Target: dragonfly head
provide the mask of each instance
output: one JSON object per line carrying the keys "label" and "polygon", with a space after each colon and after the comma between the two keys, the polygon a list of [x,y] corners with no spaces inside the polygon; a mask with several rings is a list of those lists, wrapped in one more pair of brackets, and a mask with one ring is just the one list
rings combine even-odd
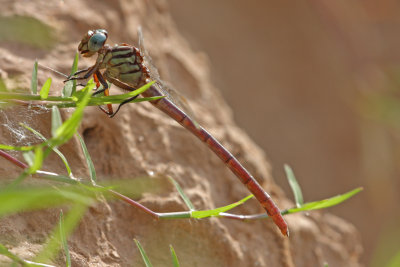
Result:
{"label": "dragonfly head", "polygon": [[99,29],[97,30],[90,30],[85,34],[80,43],[78,47],[78,49],[79,53],[83,55],[85,57],[89,57],[93,55],[99,51],[104,45],[107,39],[108,35],[107,31],[103,29]]}

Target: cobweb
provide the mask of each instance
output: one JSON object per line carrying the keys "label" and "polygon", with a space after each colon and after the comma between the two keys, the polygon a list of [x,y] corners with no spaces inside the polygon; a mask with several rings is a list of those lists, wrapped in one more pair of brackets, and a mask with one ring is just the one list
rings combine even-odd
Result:
{"label": "cobweb", "polygon": [[2,144],[16,146],[20,146],[31,145],[42,142],[41,138],[37,136],[20,124],[24,124],[40,132],[38,128],[43,120],[40,120],[40,115],[45,114],[50,112],[50,109],[42,106],[34,105],[36,106],[31,105],[29,106],[15,106],[4,108],[0,108],[0,139]]}

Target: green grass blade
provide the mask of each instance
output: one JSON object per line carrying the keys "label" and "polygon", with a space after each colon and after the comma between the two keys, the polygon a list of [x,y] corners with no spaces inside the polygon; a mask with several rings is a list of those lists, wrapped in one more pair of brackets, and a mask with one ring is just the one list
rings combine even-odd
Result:
{"label": "green grass blade", "polygon": [[5,256],[9,258],[15,262],[22,263],[23,263],[24,260],[22,259],[18,256],[8,250],[4,245],[0,244],[0,254]]}
{"label": "green grass blade", "polygon": [[[9,251],[4,245],[0,244],[0,254],[5,256],[14,261],[12,262],[14,263],[18,263],[23,266],[37,266],[52,267],[56,267],[52,265],[50,265],[39,263],[34,262],[26,260],[25,260],[21,258],[15,254]],[[12,264],[11,266],[13,266]]]}
{"label": "green grass blade", "polygon": [[364,188],[360,187],[355,189],[344,194],[338,195],[327,199],[303,204],[301,207],[297,208],[290,209],[283,213],[288,214],[289,214],[302,211],[306,211],[320,209],[326,208],[337,205],[353,196],[363,190],[363,189]]}
{"label": "green grass blade", "polygon": [[[28,187],[22,187],[22,186],[6,189],[8,190],[0,190],[0,217],[13,214],[20,212],[54,207],[62,205],[67,205],[73,203],[81,203],[85,205],[91,205],[95,200],[96,192],[102,190],[98,189],[95,191],[89,188],[89,190],[80,186],[67,186],[57,187],[57,191],[53,186],[41,187],[31,185]],[[106,189],[102,189],[103,193]]]}
{"label": "green grass blade", "polygon": [[[122,95],[102,96],[98,96],[96,95],[95,97],[91,98],[88,104],[90,106],[96,106],[110,104],[119,104],[123,101],[127,99],[126,94]],[[164,96],[157,96],[155,97],[137,98],[131,101],[130,103],[134,103],[150,101],[154,101],[166,97]],[[64,104],[66,103],[62,103],[57,105],[64,107],[73,107],[73,103]]]}
{"label": "green grass blade", "polygon": [[148,257],[140,243],[137,239],[134,239],[134,241],[139,250],[143,260],[146,266],[147,267],[152,267],[152,265]]}
{"label": "green grass blade", "polygon": [[31,91],[33,94],[37,94],[37,78],[38,66],[38,62],[36,58],[32,72],[31,85]]}
{"label": "green grass blade", "polygon": [[8,150],[23,151],[29,151],[34,150],[35,146],[12,146],[8,145],[0,144],[0,149],[4,150]]}
{"label": "green grass blade", "polygon": [[211,210],[197,211],[193,211],[191,212],[192,218],[196,218],[199,219],[207,217],[216,216],[217,216],[221,213],[225,212],[234,208],[242,204],[253,197],[253,195],[249,195],[241,200],[226,206]]}
{"label": "green grass blade", "polygon": [[49,267],[55,267],[57,266],[47,264],[32,262],[33,261],[24,260],[24,266],[29,266],[27,267],[34,266]]}
{"label": "green grass blade", "polygon": [[[59,225],[57,225],[50,236],[48,241],[40,253],[36,256],[35,261],[44,262],[52,261],[57,254],[60,248],[60,244],[62,244],[61,239],[62,239]],[[73,231],[85,213],[88,207],[87,205],[79,203],[75,203],[75,205],[71,207],[65,219],[64,224],[64,231],[65,237],[69,236]]]}
{"label": "green grass blade", "polygon": [[52,109],[51,126],[51,130],[52,136],[55,136],[56,131],[62,124],[62,120],[60,112],[58,108],[59,107],[53,106]]}
{"label": "green grass blade", "polygon": [[35,146],[34,151],[35,152],[29,151],[27,151],[23,153],[23,157],[30,167],[28,173],[31,174],[35,173],[35,172],[41,168],[43,160],[44,160],[43,154],[43,150],[41,146]]}
{"label": "green grass blade", "polygon": [[79,100],[77,104],[77,107],[74,112],[69,119],[68,119],[56,130],[55,135],[49,142],[51,147],[58,146],[66,142],[73,137],[79,126],[83,116],[83,112],[90,98],[91,94],[91,90],[90,86],[86,86],[84,91]]}
{"label": "green grass blade", "polygon": [[51,85],[52,79],[50,78],[48,78],[42,87],[40,91],[40,96],[42,100],[44,100],[48,98],[49,93]]}
{"label": "green grass blade", "polygon": [[43,150],[41,146],[37,146],[35,149],[34,160],[33,164],[30,167],[29,173],[33,174],[34,173],[42,167],[42,165],[44,158],[43,154]]}
{"label": "green grass blade", "polygon": [[172,258],[173,264],[174,267],[179,267],[179,265],[180,267],[179,262],[174,249],[172,245],[170,245],[170,249]]}
{"label": "green grass blade", "polygon": [[192,203],[188,197],[185,194],[180,186],[172,177],[168,177],[169,181],[174,185],[184,202],[189,209],[190,211],[194,211],[195,209],[194,205]]}
{"label": "green grass blade", "polygon": [[[65,97],[69,97],[73,95],[76,91],[76,80],[71,80],[67,82],[66,83],[62,91],[62,96]],[[71,69],[71,73],[69,74],[73,75],[77,70],[78,66],[79,53],[76,53],[74,59]]]}
{"label": "green grass blade", "polygon": [[78,133],[76,134],[79,140],[85,157],[87,164],[89,168],[90,174],[90,178],[93,185],[96,185],[97,178],[95,168],[92,160],[89,153],[86,145],[83,139]]}
{"label": "green grass blade", "polygon": [[102,95],[97,96],[97,95],[90,100],[96,102],[97,101],[100,103],[104,103],[104,101],[118,100],[116,101],[121,102],[123,102],[122,101],[137,95],[141,94],[151,87],[151,86],[156,82],[152,81],[133,91],[123,94],[114,95],[106,96],[100,96]]}
{"label": "green grass blade", "polygon": [[302,192],[300,187],[296,179],[292,169],[289,165],[285,164],[284,167],[285,172],[290,186],[294,195],[295,201],[298,208],[302,206],[304,203]]}
{"label": "green grass blade", "polygon": [[24,159],[29,166],[32,166],[34,161],[34,153],[31,151],[25,151],[27,152],[23,152],[23,155],[22,153]]}
{"label": "green grass blade", "polygon": [[[63,162],[67,170],[69,176],[70,175],[71,177],[72,172],[68,162],[66,158],[61,152],[58,148],[54,147],[52,148],[51,148],[61,159]],[[22,123],[19,124],[24,127],[33,133],[44,141],[46,142],[47,140],[42,134],[30,127]],[[52,125],[53,127],[53,124]]]}
{"label": "green grass blade", "polygon": [[31,174],[35,173],[35,172],[41,168],[43,160],[44,160],[43,154],[43,150],[41,146],[35,146],[34,148],[34,152],[30,151],[27,151],[23,153],[23,156],[26,162],[28,163],[29,167],[28,173]]}
{"label": "green grass blade", "polygon": [[66,259],[66,267],[71,267],[71,261],[68,244],[67,241],[65,228],[64,223],[63,213],[61,209],[60,214],[59,223],[60,231],[60,240],[63,246]]}
{"label": "green grass blade", "polygon": [[388,267],[396,267],[400,266],[400,251],[398,251],[389,261],[389,263],[385,266]]}

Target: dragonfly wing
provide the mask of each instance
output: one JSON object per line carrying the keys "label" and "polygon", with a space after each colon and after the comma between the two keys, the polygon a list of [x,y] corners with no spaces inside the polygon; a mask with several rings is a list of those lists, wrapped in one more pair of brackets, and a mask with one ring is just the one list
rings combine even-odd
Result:
{"label": "dragonfly wing", "polygon": [[195,119],[194,113],[187,100],[187,99],[175,90],[167,83],[161,79],[158,70],[153,63],[152,59],[149,54],[145,47],[143,33],[140,25],[138,28],[138,39],[139,49],[143,57],[144,65],[148,68],[151,79],[156,81],[159,89],[161,93],[165,96],[173,103],[184,111],[188,117],[192,120],[197,128],[199,125]]}
{"label": "dragonfly wing", "polygon": [[167,93],[168,94],[167,98],[169,99],[186,113],[186,115],[190,117],[196,124],[194,112],[189,103],[187,99],[181,94],[170,86],[167,82],[163,81],[161,81],[161,83],[162,91]]}
{"label": "dragonfly wing", "polygon": [[144,39],[143,35],[142,28],[140,25],[138,28],[138,39],[139,49],[143,57],[145,66],[149,69],[150,75],[152,79],[157,81],[161,81],[160,76],[158,70],[153,63],[153,61],[144,45]]}

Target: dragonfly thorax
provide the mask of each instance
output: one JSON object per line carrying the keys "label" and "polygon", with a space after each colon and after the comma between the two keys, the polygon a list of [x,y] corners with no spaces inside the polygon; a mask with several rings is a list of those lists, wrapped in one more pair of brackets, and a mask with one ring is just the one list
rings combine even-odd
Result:
{"label": "dragonfly thorax", "polygon": [[105,50],[99,53],[99,57],[102,62],[100,67],[101,69],[105,68],[104,76],[112,78],[117,79],[133,87],[137,88],[143,85],[148,77],[148,73],[147,69],[143,64],[143,59],[139,49],[133,46],[123,44],[121,45],[116,45],[113,47],[109,47],[107,46]]}

